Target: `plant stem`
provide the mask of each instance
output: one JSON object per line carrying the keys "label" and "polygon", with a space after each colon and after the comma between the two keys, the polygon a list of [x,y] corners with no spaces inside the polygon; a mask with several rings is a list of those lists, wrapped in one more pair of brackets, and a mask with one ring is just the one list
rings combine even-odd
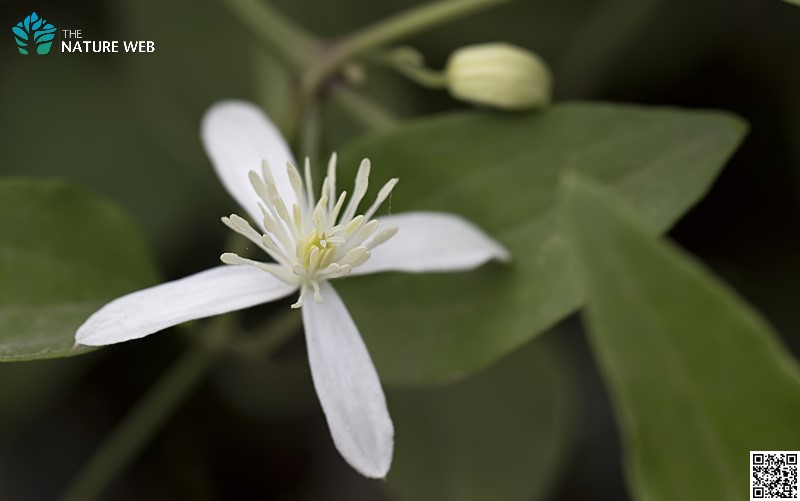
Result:
{"label": "plant stem", "polygon": [[163,423],[173,415],[183,401],[198,387],[207,371],[220,353],[229,347],[241,354],[249,355],[274,351],[292,334],[296,331],[300,323],[298,313],[292,310],[271,319],[246,342],[237,342],[230,338],[234,325],[230,314],[215,319],[198,342],[178,359],[175,363],[109,434],[83,467],[62,498],[65,501],[84,501],[96,499],[113,479],[145,449]]}
{"label": "plant stem", "polygon": [[309,158],[312,166],[318,166],[321,138],[321,120],[319,106],[315,105],[306,111],[304,119],[301,122],[301,128],[298,140],[299,149],[295,150],[300,152],[300,159]]}
{"label": "plant stem", "polygon": [[397,119],[388,111],[375,102],[359,92],[347,86],[339,84],[331,87],[330,92],[332,99],[349,112],[369,129],[378,130],[385,130],[394,126],[397,124]]}
{"label": "plant stem", "polygon": [[317,44],[315,38],[264,0],[221,0],[246,28],[271,49],[287,64],[296,68],[304,67],[312,63],[314,48]]}
{"label": "plant stem", "polygon": [[300,314],[297,310],[287,309],[285,312],[279,313],[274,317],[267,321],[265,325],[258,328],[249,336],[240,338],[234,341],[231,345],[232,351],[237,354],[248,357],[261,356],[267,353],[272,353],[277,349],[293,334],[300,328],[301,322]]}
{"label": "plant stem", "polygon": [[181,356],[171,368],[122,420],[98,448],[73,482],[68,488],[63,499],[67,501],[84,501],[96,499],[106,486],[146,447],[160,427],[199,384],[214,358],[214,352],[207,346],[199,344]]}
{"label": "plant stem", "polygon": [[473,13],[506,3],[511,0],[446,0],[423,5],[387,18],[352,34],[335,45],[325,58],[316,65],[311,67],[304,79],[305,93],[313,93],[325,79],[331,75],[349,60],[372,49],[392,43]]}

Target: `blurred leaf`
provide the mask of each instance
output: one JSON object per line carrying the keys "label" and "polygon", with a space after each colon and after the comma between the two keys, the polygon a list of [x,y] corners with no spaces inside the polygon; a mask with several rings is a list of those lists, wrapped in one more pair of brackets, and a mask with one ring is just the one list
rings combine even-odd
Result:
{"label": "blurred leaf", "polygon": [[539,114],[458,113],[418,120],[381,134],[373,134],[344,147],[339,164],[351,176],[361,157],[373,159],[373,186],[381,186],[381,177],[400,177],[400,182],[387,206],[390,211],[435,210],[454,212],[469,218],[508,246],[515,258],[511,266],[489,265],[470,273],[423,275],[388,274],[348,279],[338,284],[367,342],[384,381],[397,384],[426,383],[444,380],[481,368],[555,324],[581,305],[581,296],[571,277],[573,272],[555,215],[558,179],[565,170],[584,172],[610,183],[643,214],[653,229],[662,232],[702,197],[744,133],[745,127],[735,116],[714,112],[584,103],[561,104]]}
{"label": "blurred leaf", "polygon": [[69,356],[86,352],[88,348],[73,349],[75,331],[88,316],[106,302],[122,294],[153,283],[155,275],[148,250],[138,229],[125,214],[112,205],[61,182],[7,178],[0,180],[0,361],[28,360]]}
{"label": "blurred leaf", "polygon": [[567,187],[563,213],[569,241],[582,271],[588,298],[588,322],[591,341],[614,397],[618,417],[627,448],[628,481],[638,499],[660,500],[748,499],[747,480],[750,450],[800,450],[800,375],[797,366],[762,319],[700,265],[672,246],[655,240],[643,223],[610,193],[577,177]]}
{"label": "blurred leaf", "polygon": [[[123,69],[130,84],[129,89],[139,111],[151,125],[153,134],[174,157],[183,163],[204,167],[209,164],[198,142],[199,123],[204,111],[216,101],[232,98],[254,99],[256,87],[255,76],[262,53],[256,50],[248,33],[234,18],[221,2],[211,1],[174,0],[166,3],[156,0],[142,0],[135,2],[115,2],[126,32],[134,34],[138,39],[155,40],[158,44],[156,52],[145,57],[125,59]],[[279,67],[270,64],[270,70],[281,71]],[[187,22],[186,13],[191,11],[191,22]]]}
{"label": "blurred leaf", "polygon": [[[235,204],[221,187],[208,161],[203,155],[199,137],[199,114],[193,126],[192,144],[181,146],[198,158],[194,163],[176,161],[159,148],[150,135],[151,129],[164,124],[156,119],[146,123],[134,115],[135,104],[122,90],[127,82],[110,66],[95,58],[54,56],[47,58],[46,64],[24,64],[25,58],[17,57],[0,81],[0,129],[17,132],[0,135],[0,149],[3,153],[0,176],[41,176],[61,178],[114,200],[133,217],[166,261],[178,260],[184,264],[198,248],[202,238],[225,234],[224,225],[212,223],[228,210],[223,204]],[[47,115],[46,127],[42,121],[43,110],[59,110]],[[53,92],[54,81],[58,83],[59,92]]]}
{"label": "blurred leaf", "polygon": [[532,343],[486,371],[467,380],[443,388],[390,392],[388,399],[397,434],[395,459],[386,485],[399,500],[465,501],[495,499],[509,501],[542,499],[548,495],[567,452],[573,429],[574,397],[565,364],[552,340],[546,338]]}

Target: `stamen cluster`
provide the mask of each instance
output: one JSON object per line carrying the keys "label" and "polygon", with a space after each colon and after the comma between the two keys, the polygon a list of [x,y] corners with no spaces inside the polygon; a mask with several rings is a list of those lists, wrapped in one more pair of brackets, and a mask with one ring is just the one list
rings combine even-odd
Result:
{"label": "stamen cluster", "polygon": [[367,192],[371,161],[364,159],[357,172],[353,194],[345,208],[346,192],[336,195],[336,154],[329,161],[327,175],[323,181],[319,199],[314,198],[310,164],[307,157],[304,166],[304,180],[295,164],[287,163],[288,177],[297,201],[289,206],[279,192],[268,163],[263,161],[261,175],[254,171],[249,171],[249,180],[259,198],[264,234],[256,230],[243,218],[235,214],[222,218],[223,223],[264,250],[276,262],[266,263],[244,258],[233,253],[226,253],[221,256],[222,262],[232,265],[253,265],[286,283],[301,286],[300,297],[293,308],[302,306],[306,293],[311,293],[317,302],[321,302],[320,281],[343,277],[370,258],[372,249],[385,242],[397,233],[397,228],[389,228],[378,232],[379,221],[371,218],[391,193],[399,179],[391,179],[381,189],[372,205],[362,215],[356,215],[360,203]]}

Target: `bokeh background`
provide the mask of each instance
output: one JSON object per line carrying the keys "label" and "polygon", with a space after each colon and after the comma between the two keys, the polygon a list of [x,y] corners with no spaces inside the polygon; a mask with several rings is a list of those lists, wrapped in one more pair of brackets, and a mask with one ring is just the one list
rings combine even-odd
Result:
{"label": "bokeh background", "polygon": [[[198,122],[207,105],[229,96],[256,100],[280,116],[287,75],[216,0],[156,0],[12,1],[0,5],[0,24],[9,28],[0,51],[0,176],[53,176],[71,181],[120,204],[144,230],[165,280],[215,265],[227,235],[217,218],[235,209],[214,176],[198,139]],[[431,447],[449,447],[475,459],[475,478],[404,477],[386,484],[364,480],[342,462],[332,445],[310,384],[301,335],[284,347],[272,365],[222,363],[106,494],[109,499],[406,499],[421,486],[446,483],[453,499],[627,499],[618,434],[606,392],[576,317],[534,342],[554,344],[561,357],[548,361],[564,368],[570,383],[542,381],[525,369],[536,352],[527,346],[473,378],[437,389],[386,389],[394,419],[421,412],[453,435],[429,437]],[[730,110],[748,119],[752,130],[711,191],[671,232],[671,236],[728,282],[770,320],[796,355],[800,350],[800,317],[796,308],[800,260],[800,8],[778,0],[534,0],[516,2],[408,40],[434,66],[441,66],[454,48],[475,42],[505,40],[538,52],[553,68],[556,100],[601,100]],[[174,334],[109,348],[78,358],[0,366],[0,499],[54,499],[103,437],[184,348],[181,336]],[[155,40],[155,54],[52,54],[39,58],[19,56],[9,29],[33,10],[60,28],[82,29],[85,39]],[[275,4],[304,27],[332,38],[416,3],[408,0],[366,1],[283,0]],[[443,93],[421,89],[386,70],[370,68],[365,90],[403,118],[463,107]],[[563,406],[564,437],[541,437],[541,443],[559,450],[555,464],[531,464],[515,444],[530,423],[554,416],[543,404]],[[364,129],[333,103],[324,107],[323,150],[332,151]],[[414,432],[419,450],[400,453],[422,464],[441,460],[434,449],[423,448],[427,424]],[[533,398],[544,391],[552,397],[545,401]],[[476,493],[475,481],[487,489]]]}

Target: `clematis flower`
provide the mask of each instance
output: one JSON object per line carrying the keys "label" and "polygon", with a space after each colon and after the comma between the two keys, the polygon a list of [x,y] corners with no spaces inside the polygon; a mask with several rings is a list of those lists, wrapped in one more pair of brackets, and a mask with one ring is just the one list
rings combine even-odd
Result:
{"label": "clematis flower", "polygon": [[354,322],[330,281],[353,275],[391,271],[418,273],[470,270],[492,259],[509,260],[506,249],[465,219],[449,213],[415,212],[373,217],[397,183],[397,179],[389,180],[366,211],[358,213],[367,190],[371,162],[363,160],[357,174],[352,195],[336,192],[336,155],[331,158],[318,200],[314,197],[309,162],[302,177],[280,132],[256,106],[244,102],[230,101],[214,105],[203,118],[201,135],[206,150],[223,185],[246,212],[255,226],[236,214],[221,219],[223,223],[261,248],[272,261],[262,263],[227,252],[220,257],[225,265],[120,297],[95,312],[76,332],[76,344],[97,346],[137,339],[187,321],[220,314],[284,298],[300,291],[293,308],[301,308],[312,379],[335,445],[346,461],[366,477],[385,477],[393,455],[394,431],[377,372]]}

